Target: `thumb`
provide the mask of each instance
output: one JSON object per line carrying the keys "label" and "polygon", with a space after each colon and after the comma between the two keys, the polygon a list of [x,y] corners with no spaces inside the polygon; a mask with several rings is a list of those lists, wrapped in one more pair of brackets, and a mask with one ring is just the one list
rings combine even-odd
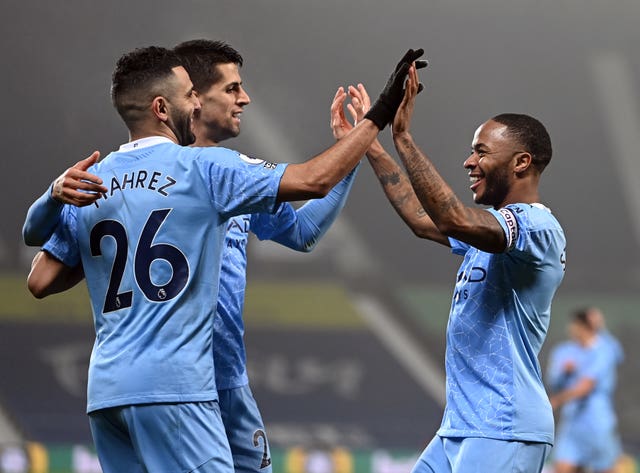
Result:
{"label": "thumb", "polygon": [[98,151],[94,151],[90,156],[78,162],[74,167],[74,168],[79,169],[85,171],[91,166],[97,162],[100,156],[100,152]]}

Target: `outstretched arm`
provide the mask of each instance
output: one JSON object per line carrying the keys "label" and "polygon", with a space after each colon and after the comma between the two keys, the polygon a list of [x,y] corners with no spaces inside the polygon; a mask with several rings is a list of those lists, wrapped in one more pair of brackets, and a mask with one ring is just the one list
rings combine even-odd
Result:
{"label": "outstretched arm", "polygon": [[586,397],[592,392],[596,384],[594,380],[587,377],[579,379],[576,384],[551,396],[550,397],[550,402],[553,408],[556,409],[560,407],[564,404],[572,400]]}
{"label": "outstretched arm", "polygon": [[422,50],[415,51],[410,49],[399,62],[378,99],[361,122],[342,139],[322,153],[304,163],[288,165],[281,179],[278,194],[278,201],[305,200],[326,196],[332,188],[354,168],[377,135],[392,119],[402,100],[402,93],[407,72],[410,64],[423,54]]}
{"label": "outstretched arm", "polygon": [[295,218],[293,223],[281,233],[272,237],[272,240],[297,251],[306,252],[311,252],[339,215],[345,204],[354,182],[358,167],[356,167],[322,199],[311,200],[295,211]]}
{"label": "outstretched arm", "polygon": [[[306,252],[311,252],[336,219],[344,206],[355,179],[359,165],[353,170],[330,191],[328,195],[321,199],[312,199],[295,211],[289,203],[280,204],[284,206],[273,214],[262,213],[252,216],[251,229],[260,240],[269,239],[297,251]],[[353,127],[345,118],[342,106],[346,95],[344,88],[340,87],[334,97],[331,107],[331,126],[337,139],[344,137]]]}
{"label": "outstretched arm", "polygon": [[96,163],[100,155],[97,150],[88,157],[68,169],[55,180],[43,195],[32,204],[28,211],[23,228],[23,240],[27,246],[42,246],[53,232],[64,204],[74,205],[80,207],[92,204],[107,190],[102,184],[102,180],[98,177],[85,171],[92,165]]}
{"label": "outstretched arm", "polygon": [[452,237],[469,244],[483,251],[495,253],[504,252],[506,244],[506,238],[499,222],[492,214],[486,211],[465,206],[437,171],[430,160],[415,144],[409,130],[415,99],[419,89],[419,83],[416,69],[411,66],[407,81],[404,98],[394,119],[392,133],[395,146],[404,165],[418,200],[440,232],[447,237]]}
{"label": "outstretched arm", "polygon": [[[449,244],[448,238],[441,233],[424,210],[415,193],[407,176],[398,164],[386,151],[376,137],[366,155],[371,166],[382,187],[385,194],[394,209],[416,236],[429,239],[448,246]],[[348,88],[351,102],[347,107],[352,117],[356,122],[362,119],[370,104],[370,99],[366,90],[362,84],[358,84],[357,88],[352,86]],[[332,121],[335,136],[338,137],[340,133],[345,127],[337,118],[336,112]],[[337,93],[336,98],[340,99]]]}

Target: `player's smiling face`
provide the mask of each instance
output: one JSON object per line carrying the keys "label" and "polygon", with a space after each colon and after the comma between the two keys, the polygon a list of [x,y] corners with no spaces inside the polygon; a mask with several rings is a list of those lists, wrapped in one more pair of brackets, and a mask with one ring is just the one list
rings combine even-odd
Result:
{"label": "player's smiling face", "polygon": [[219,80],[207,90],[198,94],[201,104],[201,110],[195,114],[197,144],[207,145],[216,144],[226,139],[238,136],[241,126],[241,117],[244,107],[250,103],[250,99],[242,86],[242,80],[239,73],[238,65],[234,63],[217,64],[217,71],[220,76]]}
{"label": "player's smiling face", "polygon": [[472,145],[472,153],[464,163],[464,167],[468,170],[471,183],[470,188],[473,193],[474,201],[478,204],[487,205],[498,208],[504,205],[510,191],[513,177],[513,168],[515,155],[523,151],[518,149],[518,144],[507,134],[507,126],[497,122],[490,120],[480,126],[475,133]]}

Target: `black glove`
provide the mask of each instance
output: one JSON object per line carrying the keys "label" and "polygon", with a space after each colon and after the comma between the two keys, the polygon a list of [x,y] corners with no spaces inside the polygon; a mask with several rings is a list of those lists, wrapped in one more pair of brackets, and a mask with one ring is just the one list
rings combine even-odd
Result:
{"label": "black glove", "polygon": [[364,117],[373,121],[380,130],[392,121],[404,95],[404,83],[411,63],[416,62],[416,68],[425,68],[428,62],[423,60],[415,61],[424,53],[423,49],[414,50],[410,48],[397,65],[394,71],[385,86],[379,97]]}

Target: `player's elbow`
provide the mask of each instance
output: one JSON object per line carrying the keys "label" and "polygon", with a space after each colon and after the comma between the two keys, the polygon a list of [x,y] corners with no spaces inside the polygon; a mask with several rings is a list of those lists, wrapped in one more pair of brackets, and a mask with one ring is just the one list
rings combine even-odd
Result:
{"label": "player's elbow", "polygon": [[321,179],[317,179],[306,183],[304,185],[309,196],[309,199],[316,199],[323,198],[328,195],[332,188],[334,184],[333,182],[329,182]]}
{"label": "player's elbow", "polygon": [[288,166],[280,181],[278,196],[281,201],[300,200],[316,199],[325,197],[336,183],[331,177],[322,172],[303,164],[293,165]]}
{"label": "player's elbow", "polygon": [[455,216],[449,216],[445,218],[434,220],[435,225],[440,233],[445,236],[455,238],[466,235],[472,230],[472,226],[466,219],[462,218],[457,219]]}
{"label": "player's elbow", "polygon": [[27,285],[29,290],[34,297],[38,299],[41,299],[49,295],[46,285],[41,282],[38,278],[34,277],[30,274],[27,279]]}

